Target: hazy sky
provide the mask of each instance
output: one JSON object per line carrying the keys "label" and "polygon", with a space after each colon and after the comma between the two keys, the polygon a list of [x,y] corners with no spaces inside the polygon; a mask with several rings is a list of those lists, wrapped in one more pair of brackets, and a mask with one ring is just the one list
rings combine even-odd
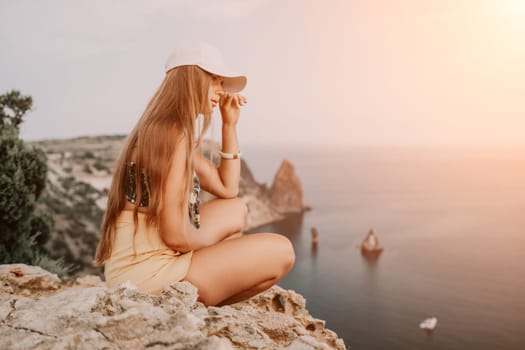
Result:
{"label": "hazy sky", "polygon": [[328,145],[525,145],[525,0],[331,0],[327,1],[285,0],[111,0],[32,0],[0,0],[0,94],[14,88],[34,97],[34,108],[22,128],[22,136],[28,140],[129,132],[162,79],[164,60],[177,43],[189,40],[203,40],[220,47],[230,67],[248,75],[248,85],[244,93],[250,101],[241,114],[239,132],[240,144]]}

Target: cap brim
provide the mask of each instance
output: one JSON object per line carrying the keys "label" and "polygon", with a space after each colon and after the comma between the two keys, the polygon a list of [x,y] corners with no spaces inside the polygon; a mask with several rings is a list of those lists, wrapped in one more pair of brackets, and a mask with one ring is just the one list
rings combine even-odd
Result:
{"label": "cap brim", "polygon": [[236,93],[242,91],[245,87],[247,83],[247,78],[244,76],[235,76],[231,77],[227,76],[223,76],[221,75],[223,78],[223,87],[224,91],[229,92]]}
{"label": "cap brim", "polygon": [[223,84],[224,91],[236,93],[242,91],[245,87],[247,83],[247,79],[246,76],[227,70],[224,66],[213,67],[210,65],[196,64],[201,68],[211,74],[222,77],[224,79]]}

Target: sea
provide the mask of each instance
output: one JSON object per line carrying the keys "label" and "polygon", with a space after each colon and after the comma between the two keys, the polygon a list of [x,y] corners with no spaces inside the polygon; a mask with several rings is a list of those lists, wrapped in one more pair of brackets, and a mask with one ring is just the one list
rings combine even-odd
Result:
{"label": "sea", "polygon": [[[274,176],[284,158],[292,162],[303,186],[304,202],[313,209],[303,214],[291,215],[279,222],[257,228],[254,232],[278,232],[290,238],[295,248],[296,260],[294,268],[279,284],[282,288],[293,289],[306,297],[308,311],[315,317],[326,321],[326,327],[336,332],[350,349],[383,350],[402,349],[525,350],[525,148],[469,148],[461,147],[425,148],[350,147],[330,149],[259,147],[243,148],[243,155],[258,181],[271,185]],[[370,229],[374,229],[384,251],[375,259],[363,256],[358,247]],[[434,316],[439,321],[433,331],[419,329],[420,322]],[[319,235],[318,248],[312,248],[310,231],[315,227]]]}

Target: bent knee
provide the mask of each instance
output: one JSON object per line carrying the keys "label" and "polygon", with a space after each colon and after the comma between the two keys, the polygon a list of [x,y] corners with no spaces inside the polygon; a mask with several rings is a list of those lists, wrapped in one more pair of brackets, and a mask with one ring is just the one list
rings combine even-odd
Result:
{"label": "bent knee", "polygon": [[283,235],[279,234],[274,234],[275,243],[276,247],[275,251],[277,255],[277,261],[279,261],[279,266],[281,273],[279,277],[280,278],[284,277],[292,268],[295,262],[295,252],[293,246],[291,242],[288,238]]}
{"label": "bent knee", "polygon": [[296,258],[294,249],[292,244],[290,240],[287,238],[283,236],[285,239],[286,243],[282,244],[285,246],[284,249],[285,251],[283,255],[284,255],[283,262],[283,266],[285,269],[285,273],[288,273],[292,268],[295,262],[295,258]]}

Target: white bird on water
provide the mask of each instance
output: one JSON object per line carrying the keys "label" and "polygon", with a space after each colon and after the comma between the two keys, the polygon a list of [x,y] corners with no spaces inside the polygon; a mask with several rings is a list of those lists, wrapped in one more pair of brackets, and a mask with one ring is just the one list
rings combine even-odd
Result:
{"label": "white bird on water", "polygon": [[421,322],[419,326],[421,329],[430,330],[434,330],[434,329],[436,326],[438,321],[436,317],[426,318],[423,322]]}

